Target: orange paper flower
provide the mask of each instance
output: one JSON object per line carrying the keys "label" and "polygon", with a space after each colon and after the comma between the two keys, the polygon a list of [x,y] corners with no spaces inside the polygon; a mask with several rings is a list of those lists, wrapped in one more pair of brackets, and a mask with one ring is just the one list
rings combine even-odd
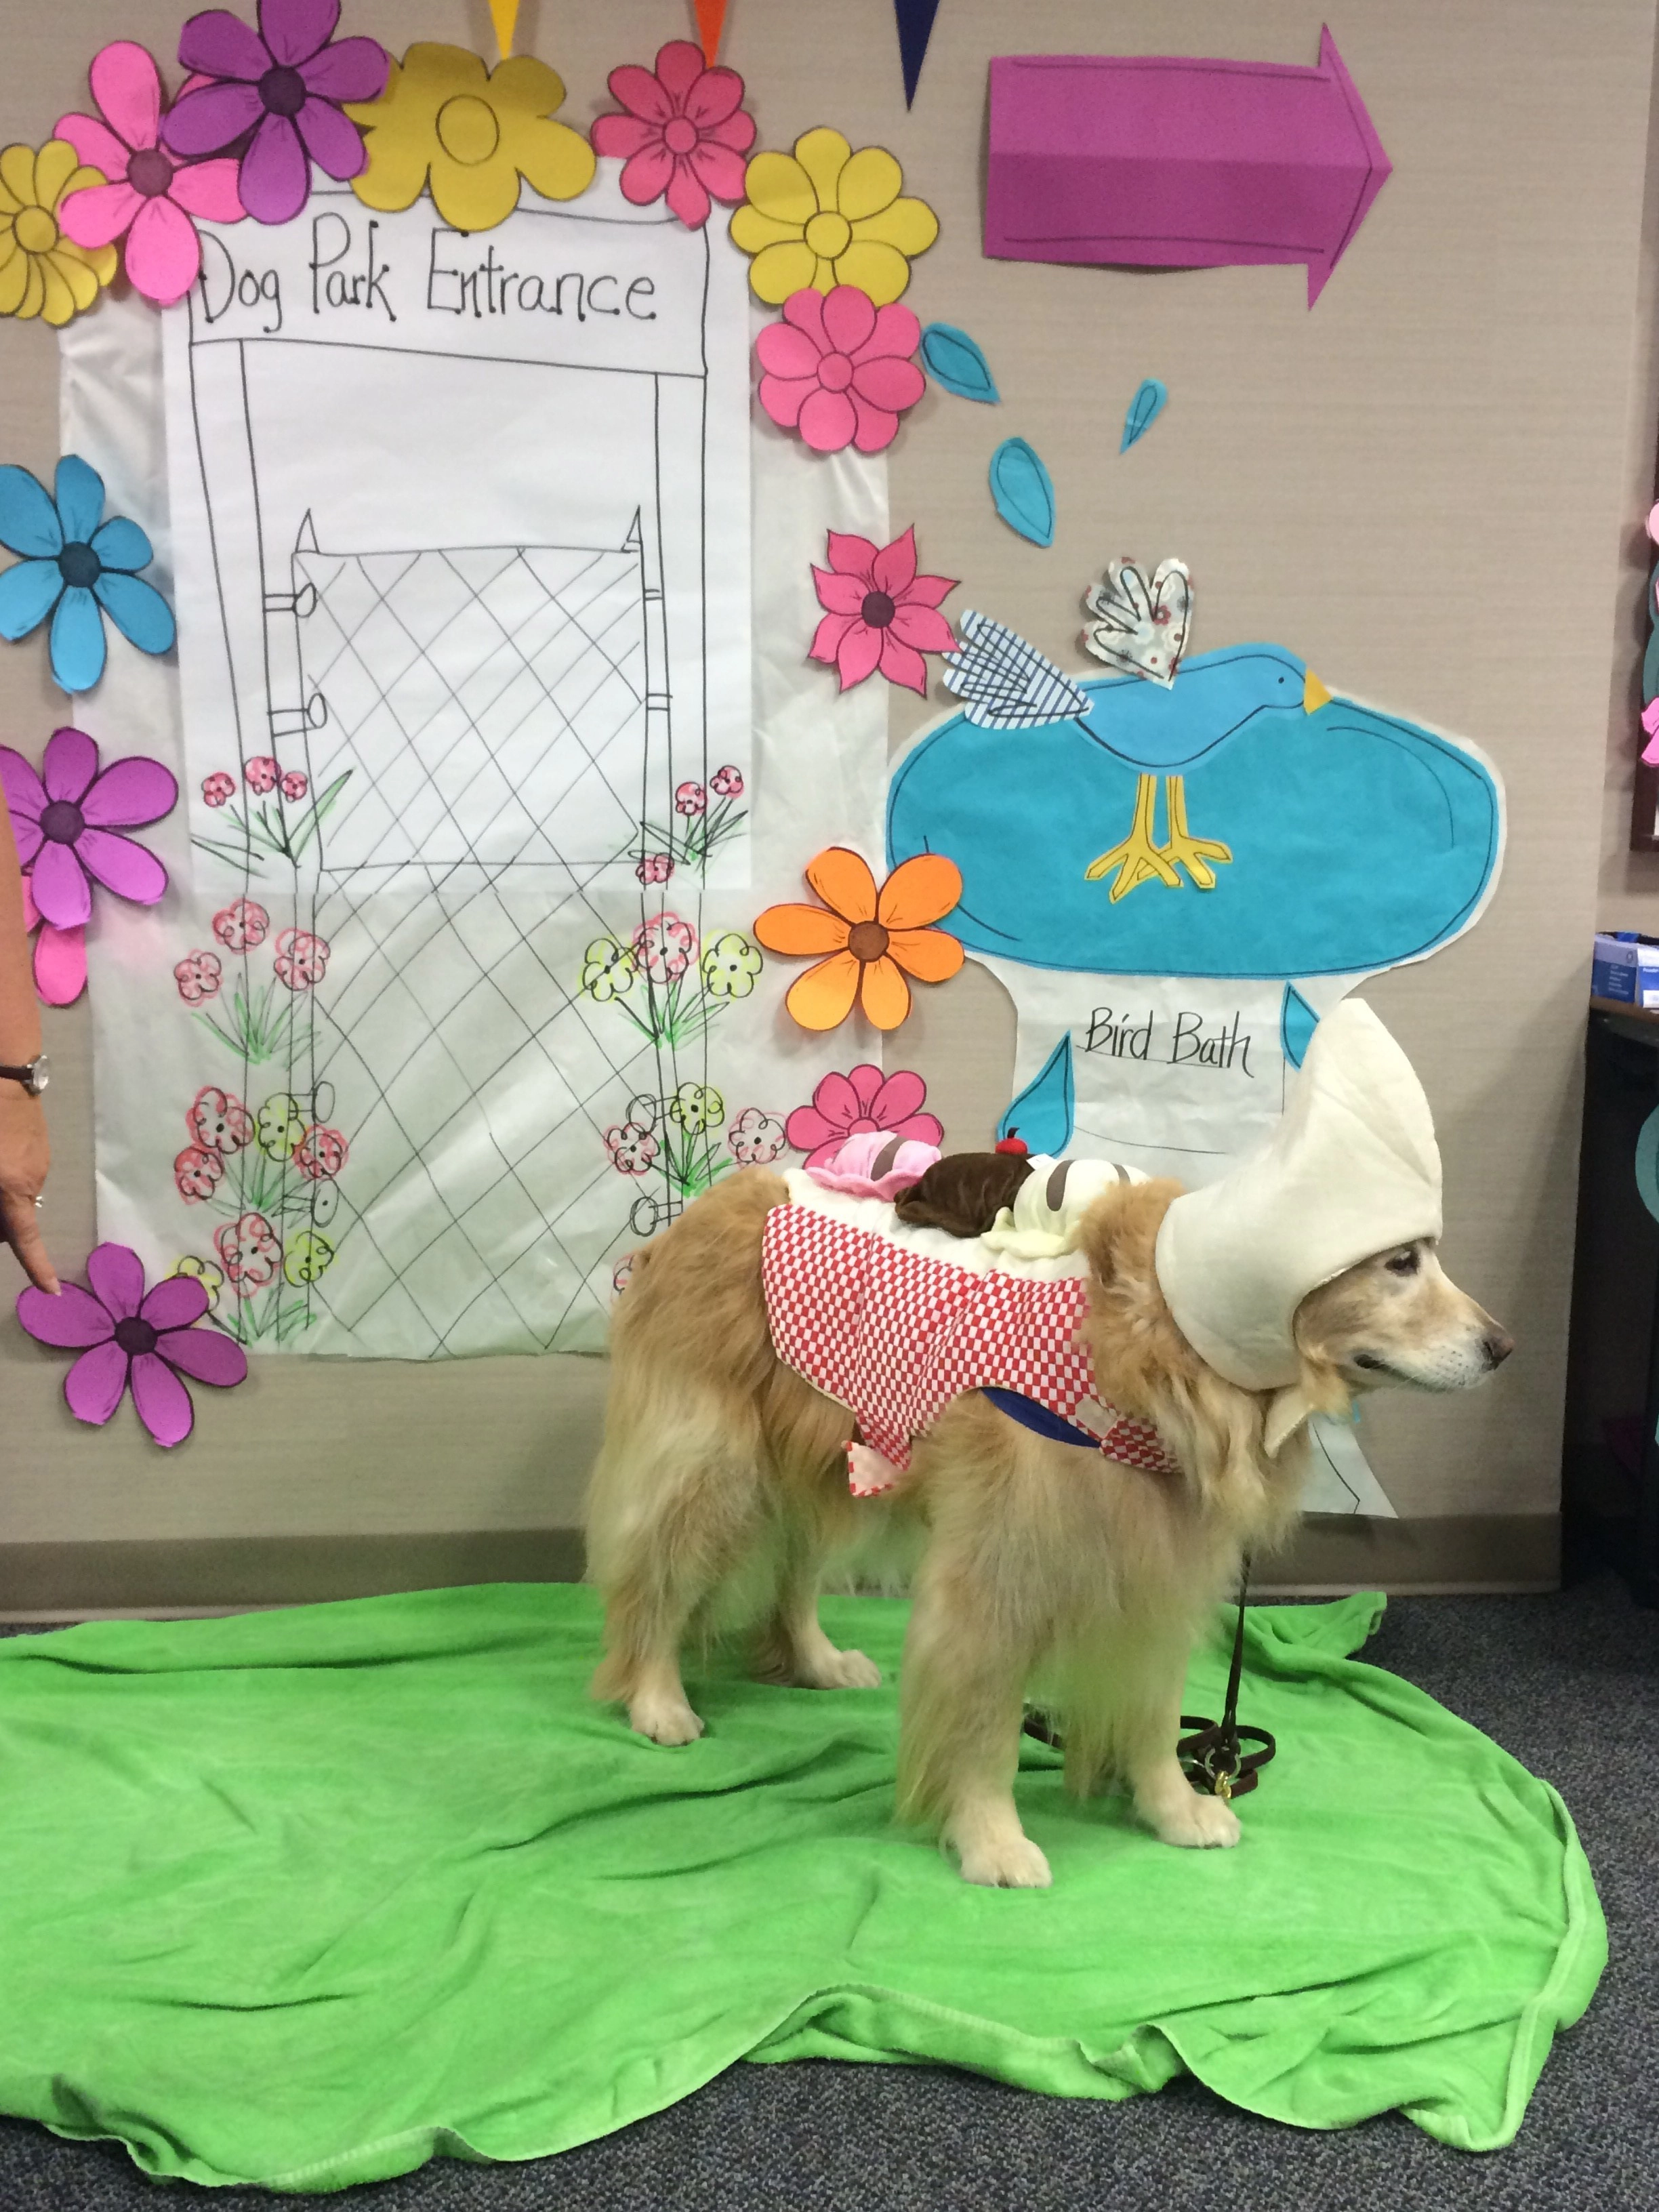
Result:
{"label": "orange paper flower", "polygon": [[823,907],[783,903],[767,908],[754,923],[754,935],[771,951],[796,955],[829,955],[798,978],[787,994],[787,1011],[801,1027],[819,1032],[837,1027],[858,1003],[877,1029],[890,1031],[905,1021],[912,1003],[905,974],[933,983],[956,975],[964,961],[961,944],[933,925],[958,902],[963,885],[959,869],[943,855],[922,854],[901,862],[878,890],[868,865],[855,852],[833,846],[817,855],[804,872]]}

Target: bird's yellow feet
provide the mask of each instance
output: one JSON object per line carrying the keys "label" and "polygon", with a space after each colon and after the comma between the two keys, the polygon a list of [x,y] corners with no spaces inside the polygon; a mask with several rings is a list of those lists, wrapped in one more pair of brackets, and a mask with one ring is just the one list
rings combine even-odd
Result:
{"label": "bird's yellow feet", "polygon": [[1113,903],[1118,902],[1143,882],[1157,878],[1173,889],[1181,887],[1180,874],[1153,841],[1157,780],[1153,775],[1139,774],[1133,821],[1127,838],[1091,862],[1085,871],[1086,881],[1098,881],[1115,868],[1119,872],[1109,894]]}
{"label": "bird's yellow feet", "polygon": [[1195,889],[1206,891],[1214,888],[1217,879],[1210,862],[1230,863],[1232,858],[1230,847],[1222,842],[1192,837],[1186,821],[1184,779],[1177,775],[1166,778],[1166,797],[1170,836],[1162,850],[1165,859],[1187,868]]}

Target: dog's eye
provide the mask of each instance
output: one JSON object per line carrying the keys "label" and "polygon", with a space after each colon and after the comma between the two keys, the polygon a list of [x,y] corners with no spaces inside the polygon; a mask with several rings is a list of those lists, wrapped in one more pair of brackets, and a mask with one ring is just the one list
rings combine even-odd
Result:
{"label": "dog's eye", "polygon": [[1385,1264],[1390,1273],[1403,1276],[1413,1275],[1419,1271],[1420,1262],[1419,1255],[1415,1249],[1409,1249],[1393,1255]]}

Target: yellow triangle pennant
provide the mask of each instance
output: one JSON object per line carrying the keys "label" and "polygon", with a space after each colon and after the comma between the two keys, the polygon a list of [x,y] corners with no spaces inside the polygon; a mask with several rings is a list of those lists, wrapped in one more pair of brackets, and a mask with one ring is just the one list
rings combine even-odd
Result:
{"label": "yellow triangle pennant", "polygon": [[504,60],[509,57],[513,48],[520,0],[489,0],[489,11],[495,29],[501,59]]}

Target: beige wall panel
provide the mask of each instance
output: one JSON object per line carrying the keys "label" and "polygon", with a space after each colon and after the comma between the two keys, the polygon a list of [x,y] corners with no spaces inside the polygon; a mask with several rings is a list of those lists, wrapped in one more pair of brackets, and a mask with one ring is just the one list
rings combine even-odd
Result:
{"label": "beige wall panel", "polygon": [[[1478,740],[1498,761],[1510,794],[1510,854],[1498,897],[1474,937],[1369,991],[1416,1061],[1437,1110],[1447,1166],[1448,1261],[1516,1331],[1521,1349],[1493,1389],[1445,1403],[1380,1401],[1365,1430],[1378,1470],[1406,1516],[1548,1513],[1556,1499],[1587,940],[1598,906],[1626,878],[1614,854],[1619,718],[1629,709],[1644,562],[1635,534],[1652,483],[1655,220],[1645,206],[1655,0],[1352,0],[1330,21],[1396,171],[1312,314],[1300,269],[1146,275],[988,263],[977,249],[986,58],[995,51],[1188,51],[1310,64],[1317,52],[1318,9],[1199,0],[1179,20],[1090,0],[948,0],[913,115],[905,115],[888,0],[732,0],[726,56],[749,76],[766,144],[823,121],[893,148],[945,226],[911,295],[921,314],[969,328],[990,353],[1005,399],[994,411],[928,393],[892,453],[892,518],[917,523],[927,565],[963,577],[953,606],[981,605],[1075,665],[1079,591],[1114,553],[1185,557],[1197,585],[1196,650],[1260,635],[1300,650],[1333,686]],[[153,1450],[126,1414],[103,1435],[76,1428],[58,1397],[59,1366],[0,1322],[0,1541],[513,1529],[568,1523],[593,1442],[602,1370],[572,1360],[404,1364],[263,1359],[237,1394],[198,1393],[198,1434],[173,1455]],[[66,0],[40,12],[9,1],[0,137],[40,140],[62,109],[84,103],[84,64],[104,39],[131,35],[170,57],[184,0]],[[921,1067],[956,1142],[982,1141],[1009,1093],[1012,1009],[981,969],[921,1006],[888,1060]],[[684,0],[525,0],[520,45],[555,62],[573,88],[566,118],[585,124],[602,106],[605,70],[686,30]],[[47,1216],[60,1265],[76,1267],[92,1238],[88,1024],[81,1008],[50,1019],[57,1165]],[[42,328],[0,323],[0,455],[47,473],[56,455],[56,343]],[[1029,548],[995,520],[983,482],[992,446],[1018,433],[1044,453],[1060,493],[1054,548]],[[422,35],[489,43],[484,6],[348,0],[349,23],[398,45]],[[35,645],[0,653],[0,722],[34,751],[62,709]],[[1116,453],[1124,405],[1140,377],[1168,382],[1170,410],[1135,453]],[[894,694],[895,743],[940,708]],[[1658,915],[1659,861],[1636,871]]]}

